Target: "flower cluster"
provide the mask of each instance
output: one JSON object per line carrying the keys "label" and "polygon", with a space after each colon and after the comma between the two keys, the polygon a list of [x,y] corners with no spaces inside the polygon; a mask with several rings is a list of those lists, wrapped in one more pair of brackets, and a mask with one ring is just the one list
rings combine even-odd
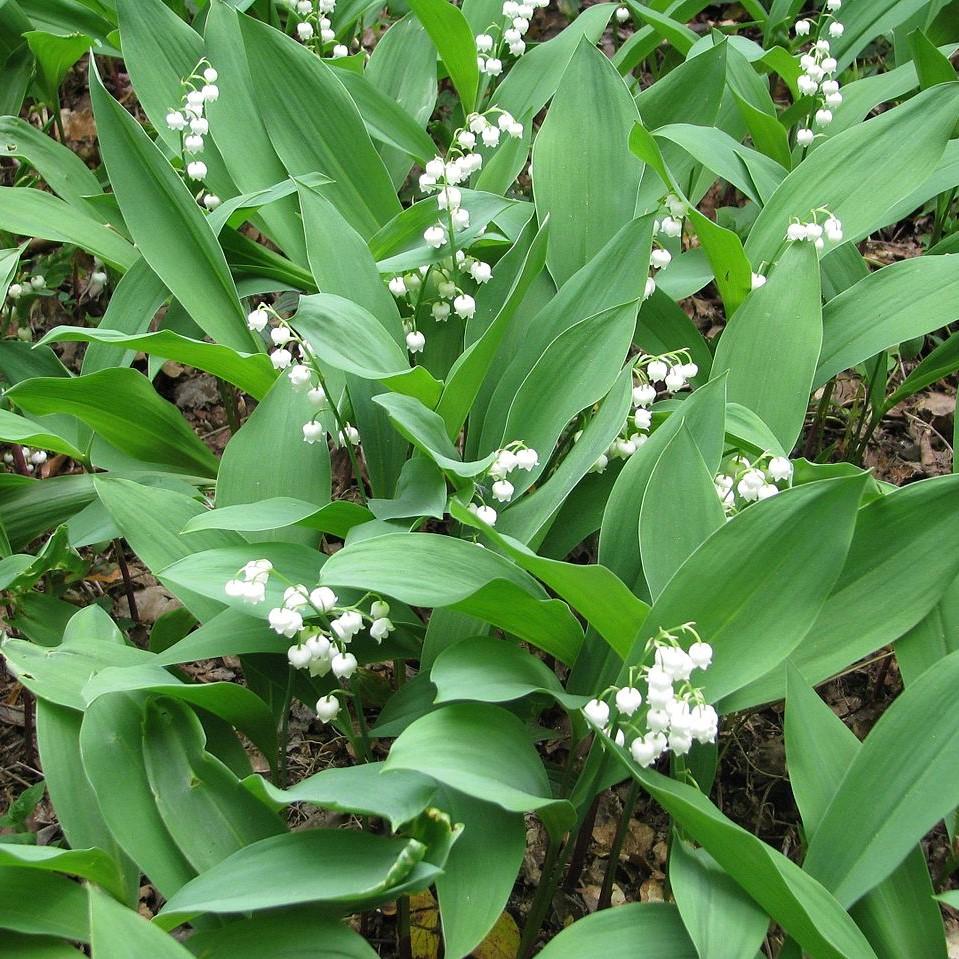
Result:
{"label": "flower cluster", "polygon": [[349,48],[343,44],[334,44],[335,34],[330,17],[336,6],[336,0],[289,0],[290,7],[300,19],[296,26],[296,35],[302,43],[312,45],[320,54],[328,45],[333,44],[330,54],[331,58],[338,59],[349,55]]}
{"label": "flower cluster", "polygon": [[[668,194],[663,201],[664,215],[654,220],[654,244],[650,258],[650,268],[654,271],[665,269],[671,261],[671,254],[660,243],[656,238],[658,234],[671,238],[678,238],[682,236],[686,211],[686,205],[684,201],[673,194]],[[653,273],[647,279],[643,299],[648,299],[656,291],[656,283]]]}
{"label": "flower cluster", "polygon": [[526,43],[524,39],[536,9],[548,6],[549,0],[535,0],[519,3],[514,0],[505,0],[502,7],[502,21],[491,25],[488,32],[477,34],[475,40],[478,55],[477,62],[479,73],[491,76],[499,76],[503,70],[502,58],[507,50],[514,57],[520,57],[526,51]]}
{"label": "flower cluster", "polygon": [[[360,608],[366,597],[351,605],[343,605],[334,591],[328,587],[318,586],[312,589],[302,584],[294,584],[284,590],[282,605],[271,609],[268,614],[269,627],[280,636],[297,641],[287,650],[287,658],[292,668],[309,670],[311,676],[323,677],[332,672],[337,679],[349,679],[358,668],[357,657],[347,649],[357,635],[366,628],[376,643],[381,643],[396,629],[389,617],[390,606],[381,599],[372,600],[367,613]],[[266,585],[273,568],[269,560],[261,559],[246,564],[236,578],[226,582],[225,591],[228,596],[256,604],[264,601]],[[335,695],[320,698],[315,710],[321,721],[329,723],[339,712],[339,702]]]}
{"label": "flower cluster", "polygon": [[[496,452],[496,457],[487,474],[488,479],[492,481],[489,492],[491,498],[500,503],[509,503],[516,490],[507,477],[516,469],[529,472],[539,465],[539,456],[536,450],[529,447],[521,441],[514,441]],[[477,483],[476,490],[481,499],[480,503],[470,503],[469,510],[481,520],[490,526],[494,526],[498,515],[496,509],[482,501],[486,494],[485,488]]]}
{"label": "flower cluster", "polygon": [[[200,182],[205,180],[208,174],[207,164],[196,157],[204,151],[206,137],[209,132],[209,121],[205,114],[206,105],[219,99],[218,73],[204,58],[199,63],[192,74],[181,83],[186,90],[180,106],[169,111],[166,117],[167,127],[181,135],[181,150],[184,160],[187,177],[192,181]],[[201,189],[196,198],[210,212],[221,204],[220,198],[211,192],[205,192]]]}
{"label": "flower cluster", "polygon": [[656,401],[658,394],[657,384],[662,387],[666,394],[672,394],[688,386],[688,381],[698,375],[698,366],[691,361],[687,349],[658,356],[642,355],[634,367],[634,385],[632,393],[633,412],[619,435],[612,443],[606,452],[600,456],[591,468],[592,472],[603,473],[612,458],[627,459],[637,452],[648,439],[652,421],[652,412],[649,407]]}
{"label": "flower cluster", "polygon": [[714,486],[727,515],[733,515],[746,504],[769,498],[778,494],[782,485],[792,483],[793,465],[786,456],[764,456],[753,462],[742,456],[734,457],[724,469],[714,477]]}
{"label": "flower cluster", "polygon": [[[819,251],[823,250],[827,239],[832,243],[841,243],[844,236],[841,221],[830,213],[827,208],[820,208],[811,212],[812,219],[806,222],[800,221],[798,217],[793,219],[787,227],[786,240],[790,242],[796,242],[807,241],[812,242]],[[819,216],[823,216],[823,222],[819,223]]]}
{"label": "flower cluster", "polygon": [[44,276],[39,274],[35,274],[29,277],[23,277],[20,281],[10,283],[7,290],[7,297],[10,301],[15,302],[25,295],[32,293],[39,293],[46,288],[46,280]]}
{"label": "flower cluster", "polygon": [[[798,90],[804,95],[816,97],[817,107],[812,116],[812,121],[797,130],[797,144],[807,148],[817,136],[811,127],[813,122],[818,127],[826,127],[833,121],[833,112],[843,101],[838,82],[834,77],[838,65],[830,50],[830,41],[824,34],[833,39],[837,39],[843,35],[844,25],[833,16],[841,7],[842,0],[826,0],[826,11],[815,26],[816,37],[809,50],[800,55],[799,61],[803,71],[797,81]],[[801,38],[810,36],[814,31],[814,24],[809,19],[799,19],[794,28],[796,36]]]}
{"label": "flower cluster", "polygon": [[262,303],[249,312],[247,322],[250,330],[262,334],[270,327],[269,337],[274,349],[269,356],[274,369],[285,370],[295,392],[304,393],[317,412],[302,428],[304,441],[311,445],[326,440],[328,430],[317,418],[325,411],[331,412],[336,424],[336,430],[330,434],[334,447],[353,447],[359,444],[360,438],[358,430],[340,417],[339,412],[330,399],[318,365],[309,347],[290,326],[272,307]]}
{"label": "flower cluster", "polygon": [[[668,750],[678,757],[687,754],[695,741],[702,743],[714,742],[718,733],[718,717],[714,708],[706,703],[701,689],[690,684],[691,674],[697,670],[705,671],[712,663],[713,647],[701,640],[691,622],[671,630],[661,630],[647,645],[646,654],[653,653],[653,666],[630,667],[627,686],[609,688],[586,704],[582,711],[590,723],[622,747],[628,744],[632,757],[641,767],[648,767]],[[682,646],[679,639],[684,636],[693,640],[687,651]],[[638,687],[645,684],[645,693]]]}
{"label": "flower cluster", "polygon": [[[43,450],[22,446],[21,448],[26,469],[28,473],[32,473],[46,462],[48,458],[48,453]],[[16,461],[15,454],[9,450],[3,454],[3,462],[8,466],[13,466]]]}

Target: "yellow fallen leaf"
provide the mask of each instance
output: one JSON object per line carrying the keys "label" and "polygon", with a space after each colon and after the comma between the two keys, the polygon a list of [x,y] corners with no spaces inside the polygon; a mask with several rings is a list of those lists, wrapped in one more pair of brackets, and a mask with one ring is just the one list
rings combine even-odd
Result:
{"label": "yellow fallen leaf", "polygon": [[472,953],[473,959],[514,959],[518,950],[521,936],[520,931],[514,919],[509,913],[504,911],[497,920],[487,937]]}
{"label": "yellow fallen leaf", "polygon": [[441,939],[439,915],[436,901],[430,892],[423,892],[410,896],[411,948],[413,959],[438,959]]}

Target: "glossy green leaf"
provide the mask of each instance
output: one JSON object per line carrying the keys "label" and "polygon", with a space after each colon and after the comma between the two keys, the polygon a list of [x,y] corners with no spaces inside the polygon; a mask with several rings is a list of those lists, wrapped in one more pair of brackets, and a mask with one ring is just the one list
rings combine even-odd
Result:
{"label": "glossy green leaf", "polygon": [[103,160],[126,223],[140,252],[198,325],[215,340],[239,350],[251,350],[255,342],[248,328],[224,254],[192,195],[133,117],[106,91],[95,69],[91,69],[90,86]]}
{"label": "glossy green leaf", "polygon": [[29,935],[52,935],[85,942],[89,941],[89,923],[87,913],[87,895],[83,887],[64,875],[21,867],[1,866],[0,871],[0,929],[6,930],[0,940],[5,941],[9,930]]}
{"label": "glossy green leaf", "polygon": [[847,0],[842,7],[841,17],[845,29],[841,38],[834,42],[832,54],[839,62],[839,68],[843,69],[866,47],[871,40],[904,22],[927,4],[924,0]]}
{"label": "glossy green leaf", "polygon": [[334,181],[326,192],[341,214],[366,240],[400,209],[388,174],[367,133],[356,107],[334,70],[299,43],[264,24],[245,17],[241,19],[241,29],[253,80],[253,89],[260,113],[276,151],[291,177],[320,171]]}
{"label": "glossy green leaf", "polygon": [[83,954],[77,949],[61,940],[44,936],[30,936],[20,933],[6,932],[0,942],[0,956],[4,959],[79,959]]}
{"label": "glossy green leaf", "polygon": [[766,283],[751,293],[724,330],[713,361],[711,377],[727,371],[727,395],[729,401],[741,404],[754,412],[767,424],[783,448],[789,451],[795,445],[802,430],[817,361],[822,343],[821,297],[818,259],[811,243],[791,244],[778,261]]}
{"label": "glossy green leaf", "polygon": [[159,463],[175,472],[213,476],[217,468],[216,459],[194,433],[175,406],[159,397],[145,377],[131,369],[114,369],[72,378],[38,378],[20,383],[6,394],[21,409],[38,415],[69,412],[91,427],[98,435],[125,452],[145,462]]}
{"label": "glossy green leaf", "polygon": [[560,932],[539,954],[545,959],[576,959],[586,954],[600,954],[611,959],[628,959],[635,956],[637,943],[642,943],[643,959],[697,959],[697,953],[685,929],[676,907],[671,904],[654,902],[634,903],[598,912],[577,921]]}
{"label": "glossy green leaf", "polygon": [[351,767],[330,767],[305,779],[286,789],[279,788],[261,777],[250,777],[243,784],[252,793],[271,803],[286,805],[302,803],[342,813],[379,817],[388,820],[394,831],[417,816],[429,805],[436,791],[435,783],[416,771],[395,771],[383,774],[383,765],[380,761]]}
{"label": "glossy green leaf", "polygon": [[[440,870],[421,860],[426,850],[418,840],[376,836],[369,833],[334,829],[311,829],[268,838],[241,849],[188,884],[169,899],[156,920],[160,926],[171,927],[198,913],[230,914],[314,901],[350,913],[362,904],[390,899],[409,889],[423,889],[431,883]],[[283,875],[283,883],[263,883],[264,875]]]}
{"label": "glossy green leaf", "polygon": [[93,42],[91,38],[81,33],[74,33],[66,36],[39,30],[33,30],[22,34],[36,60],[39,71],[36,81],[41,90],[46,103],[54,109],[59,109],[59,87],[66,75],[73,66],[90,48]]}
{"label": "glossy green leaf", "polygon": [[396,533],[354,543],[337,553],[325,564],[320,576],[321,583],[332,586],[354,587],[379,592],[415,606],[454,608],[484,619],[529,641],[569,663],[574,658],[582,640],[581,629],[564,603],[546,598],[546,594],[530,576],[501,556],[458,539],[426,534]]}
{"label": "glossy green leaf", "polygon": [[229,347],[188,338],[170,330],[130,335],[120,331],[101,328],[94,330],[78,327],[63,326],[54,328],[39,343],[66,342],[85,342],[128,347],[167,359],[186,364],[210,373],[236,386],[256,399],[262,399],[276,378],[276,373],[265,353],[241,353]]}
{"label": "glossy green leaf", "polygon": [[0,410],[0,438],[5,442],[15,442],[63,454],[79,461],[85,461],[86,457],[85,453],[72,444],[69,440],[55,433],[47,431],[44,427],[35,422],[17,414],[4,410]]}
{"label": "glossy green leaf", "polygon": [[380,381],[394,391],[415,397],[431,408],[438,401],[442,386],[422,367],[411,367],[404,351],[376,318],[360,305],[344,297],[327,292],[301,298],[298,310],[291,322],[308,344],[320,361],[361,377]]}
{"label": "glossy green leaf", "polygon": [[681,426],[665,447],[652,470],[642,502],[639,519],[639,543],[644,575],[652,596],[657,598],[674,574],[705,540],[725,523],[723,508],[717,497],[713,479],[691,434],[685,426]]}
{"label": "glossy green leaf", "polygon": [[959,655],[952,653],[910,685],[885,712],[851,762],[810,843],[803,869],[832,890],[840,901],[851,904],[893,871],[928,830],[955,806],[959,765],[954,754],[958,743],[955,713],[941,708],[959,676]]}
{"label": "glossy green leaf", "polygon": [[669,880],[684,925],[694,943],[699,959],[755,959],[765,938],[769,924],[769,918],[704,849],[691,846],[675,835],[670,847]]}
{"label": "glossy green leaf", "polygon": [[897,200],[910,194],[933,171],[954,128],[959,83],[939,85],[919,94],[901,106],[828,139],[786,178],[760,213],[746,243],[746,252],[753,263],[775,260],[781,247],[789,221],[795,217],[805,222],[812,211],[824,207],[841,220],[846,240],[858,241],[884,222],[884,214]]}
{"label": "glossy green leaf", "polygon": [[823,342],[813,385],[818,387],[840,372],[864,362],[884,350],[947,325],[957,318],[952,291],[959,288],[959,255],[948,254],[943,256],[921,256],[894,263],[869,275],[828,302],[823,310]]}
{"label": "glossy green leaf", "polygon": [[205,529],[222,529],[255,532],[277,530],[295,525],[301,525],[345,538],[351,527],[375,518],[367,509],[349,501],[338,501],[318,509],[314,504],[290,497],[267,497],[253,502],[224,507],[204,512],[196,516],[187,523],[182,532],[193,532]]}
{"label": "glossy green leaf", "polygon": [[[959,558],[941,549],[943,538],[952,535],[959,480],[956,476],[944,476],[908,486],[873,501],[860,510],[844,568],[816,621],[790,657],[809,682],[820,682],[903,635],[934,607],[959,571]],[[731,710],[748,708],[783,696],[785,675],[778,668],[730,697],[724,705]]]}
{"label": "glossy green leaf", "polygon": [[[718,530],[681,566],[651,608],[630,660],[642,652],[644,642],[661,628],[668,629],[685,622],[695,622],[698,633],[717,650],[714,662],[701,682],[710,701],[717,702],[786,660],[813,624],[835,584],[843,566],[852,536],[863,480],[855,477],[825,481],[798,487],[748,508]],[[739,559],[734,565],[729,562],[731,555]]]}
{"label": "glossy green leaf", "polygon": [[122,271],[130,268],[138,258],[136,252],[129,242],[110,227],[105,225],[86,210],[75,207],[49,193],[24,187],[0,187],[0,227],[7,232],[29,237],[37,237],[61,243],[73,244],[99,257],[106,263]]}
{"label": "glossy green leaf", "polygon": [[15,867],[73,875],[97,884],[114,896],[122,896],[122,880],[116,863],[100,849],[60,849],[56,847],[11,843],[0,843],[0,867]]}
{"label": "glossy green leaf", "polygon": [[[786,744],[792,788],[802,815],[807,839],[811,840],[861,746],[855,736],[809,686],[794,667],[787,667]],[[945,959],[946,946],[941,918],[932,898],[932,885],[921,847],[916,847],[890,876],[878,884],[850,910],[881,959],[892,958],[920,948],[923,955]]]}
{"label": "glossy green leaf", "polygon": [[[549,238],[547,260],[552,277],[560,286],[585,264],[632,218],[643,165],[627,148],[627,132],[639,115],[624,82],[605,56],[583,40],[574,54],[535,141],[533,152],[533,182],[537,213],[541,223],[548,214],[552,225]],[[583,176],[584,168],[590,171],[589,179]],[[602,187],[597,190],[590,189],[592,184]]]}
{"label": "glossy green leaf", "polygon": [[124,907],[97,890],[90,889],[90,938],[93,959],[121,959],[130,955],[131,950],[140,955],[148,955],[157,959],[188,959],[192,955],[186,948],[135,911]]}
{"label": "glossy green leaf", "polygon": [[539,812],[552,832],[560,832],[572,824],[573,810],[568,802],[553,798],[546,772],[534,748],[527,727],[512,714],[496,706],[473,702],[446,706],[417,720],[400,734],[392,746],[385,769],[409,769],[423,773],[459,791],[512,812]]}
{"label": "glossy green leaf", "polygon": [[462,101],[464,112],[468,113],[474,109],[479,81],[479,72],[477,66],[477,53],[473,32],[462,12],[446,0],[413,0],[408,4],[425,28],[436,48]]}

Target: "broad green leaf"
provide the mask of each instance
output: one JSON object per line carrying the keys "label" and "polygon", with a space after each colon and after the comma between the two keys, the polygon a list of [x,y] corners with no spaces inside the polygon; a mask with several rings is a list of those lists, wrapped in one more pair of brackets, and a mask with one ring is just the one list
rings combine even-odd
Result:
{"label": "broad green leaf", "polygon": [[[27,868],[4,866],[0,868],[0,929],[5,930],[1,940],[6,941],[9,930],[33,936],[47,934],[84,942],[89,941],[89,923],[87,913],[87,895],[83,887],[64,875]],[[15,952],[10,959],[21,959]]]}
{"label": "broad green leaf", "polygon": [[82,462],[86,461],[86,454],[75,446],[67,439],[55,433],[47,431],[43,426],[22,416],[5,410],[0,410],[0,438],[5,442],[19,443],[63,454],[69,457]]}
{"label": "broad green leaf", "polygon": [[447,0],[411,0],[409,6],[423,25],[436,48],[462,101],[464,114],[474,110],[479,82],[479,73],[477,65],[477,52],[473,32],[463,13]]}
{"label": "broad green leaf", "polygon": [[430,671],[430,679],[437,691],[435,702],[439,704],[461,700],[494,703],[509,702],[534,694],[549,696],[568,709],[576,710],[586,703],[586,697],[567,695],[556,675],[544,662],[520,647],[509,642],[486,636],[478,636],[459,641],[442,651],[436,659]]}
{"label": "broad green leaf", "polygon": [[54,109],[59,109],[59,88],[66,75],[76,62],[89,50],[93,43],[91,38],[81,33],[74,33],[65,36],[40,30],[33,30],[22,34],[36,60],[39,70],[36,81],[47,104]]}
{"label": "broad green leaf", "polygon": [[212,338],[235,349],[249,351],[255,347],[224,254],[191,193],[134,118],[105,89],[92,63],[90,87],[103,159],[128,229],[144,258],[195,321]]}
{"label": "broad green leaf", "polygon": [[832,54],[839,62],[839,70],[844,69],[868,44],[871,40],[904,22],[927,4],[926,0],[848,0],[842,5],[840,17],[845,28],[842,37],[833,41]]}
{"label": "broad green leaf", "polygon": [[267,497],[253,502],[224,507],[199,514],[189,521],[182,532],[193,532],[205,529],[223,529],[247,532],[273,531],[296,525],[328,532],[344,539],[351,527],[374,519],[368,509],[349,501],[338,501],[317,509],[315,504],[290,497]]}
{"label": "broad green leaf", "polygon": [[192,955],[186,948],[138,913],[121,905],[97,890],[90,889],[90,938],[93,959],[123,959],[131,954],[148,955],[153,959],[189,959]]}
{"label": "broad green leaf", "polygon": [[98,179],[78,155],[25,121],[15,116],[0,117],[0,149],[3,155],[20,158],[34,167],[51,189],[71,205],[83,209],[86,205],[85,198],[97,195],[102,191]]}
{"label": "broad green leaf", "polygon": [[671,779],[651,769],[641,769],[625,757],[625,752],[604,739],[604,745],[657,802],[665,808],[692,838],[699,842],[716,861],[813,959],[875,959],[875,954],[858,928],[839,903],[823,886],[775,849],[731,821],[695,787]]}
{"label": "broad green leaf", "polygon": [[637,306],[636,302],[614,307],[581,320],[563,331],[548,345],[520,385],[510,405],[508,413],[499,430],[484,430],[484,438],[494,449],[514,440],[521,440],[539,453],[539,465],[521,476],[512,473],[517,496],[534,483],[545,471],[549,459],[564,429],[575,416],[603,399],[616,383],[632,342]]}
{"label": "broad green leaf", "polygon": [[955,580],[946,587],[940,600],[924,618],[896,641],[895,648],[896,660],[905,683],[909,684],[935,665],[940,659],[959,648],[959,629],[956,625],[959,621],[959,581]]}
{"label": "broad green leaf", "polygon": [[278,955],[294,957],[303,950],[315,950],[319,946],[337,959],[376,959],[377,955],[364,939],[345,924],[315,913],[310,906],[231,922],[218,928],[196,933],[189,938],[191,954],[198,959],[262,959],[264,943],[270,943],[270,950]]}
{"label": "broad green leaf", "polygon": [[329,293],[321,293],[300,298],[298,311],[290,320],[321,362],[365,378],[381,381],[393,391],[416,397],[432,409],[439,398],[442,387],[423,367],[410,367],[406,354],[380,321],[360,305],[344,297]]}
{"label": "broad green leaf", "polygon": [[461,522],[480,528],[498,549],[522,568],[535,575],[582,614],[620,656],[626,655],[648,612],[647,605],[631,593],[622,581],[600,564],[580,565],[537,556],[533,551],[523,544],[484,525],[459,504],[453,503],[451,514]]}
{"label": "broad green leaf", "polygon": [[648,638],[684,622],[694,622],[700,635],[716,649],[715,661],[701,681],[711,702],[717,702],[785,661],[813,624],[835,584],[843,566],[852,536],[864,479],[855,477],[808,484],[749,507],[719,529],[681,566],[652,607],[628,662],[635,662]]}
{"label": "broad green leaf", "polygon": [[237,656],[252,653],[264,653],[285,654],[288,642],[271,630],[264,621],[253,618],[237,610],[225,609],[158,655],[156,659],[157,664],[167,666],[223,656]]}
{"label": "broad green leaf", "polygon": [[495,451],[480,460],[463,462],[458,451],[449,438],[442,418],[417,399],[409,396],[384,394],[377,397],[374,402],[385,411],[393,426],[399,433],[433,461],[450,479],[456,486],[464,486],[464,480],[471,480],[487,471],[495,459]]}
{"label": "broad green leaf", "polygon": [[77,949],[61,940],[44,936],[32,936],[7,931],[0,942],[0,956],[4,959],[79,959],[83,954]]}
{"label": "broad green leaf", "polygon": [[[167,900],[156,921],[159,926],[170,928],[199,913],[229,914],[313,902],[351,913],[364,905],[388,900],[408,890],[428,887],[440,870],[422,860],[426,848],[416,839],[382,837],[350,830],[313,829],[267,838],[243,848],[191,882]],[[263,882],[263,876],[283,875],[283,883]]]}
{"label": "broad green leaf", "polygon": [[214,476],[217,469],[217,460],[197,437],[174,405],[161,398],[143,375],[133,369],[113,369],[71,378],[39,378],[23,382],[7,392],[7,397],[20,408],[38,415],[69,412],[85,423],[107,442],[144,462],[159,463],[175,472]]}
{"label": "broad green leaf", "polygon": [[479,801],[456,790],[442,789],[439,800],[454,822],[464,824],[464,830],[451,851],[442,875],[436,881],[444,941],[444,955],[450,959],[469,955],[486,936],[506,907],[522,862],[526,844],[526,830],[523,815],[508,812],[493,804]]}
{"label": "broad green leaf", "polygon": [[[190,496],[175,491],[148,487],[116,477],[96,479],[96,492],[139,559],[164,582],[161,571],[196,552],[222,547],[246,545],[252,551],[245,539],[238,534],[222,530],[214,530],[185,534],[180,532],[193,517],[203,513],[203,506]],[[190,588],[171,583],[170,589],[199,620],[204,621],[222,610],[226,604],[218,597],[212,601]]]}
{"label": "broad green leaf", "polygon": [[725,523],[725,516],[710,473],[689,430],[683,424],[667,444],[652,470],[642,502],[639,520],[639,543],[644,575],[652,596],[658,597],[674,574],[705,540]]}
{"label": "broad green leaf", "polygon": [[280,789],[258,775],[244,780],[244,786],[253,794],[262,797],[264,801],[285,806],[298,802],[341,813],[380,817],[389,821],[394,832],[421,813],[432,801],[436,790],[435,783],[417,772],[395,771],[382,776],[383,765],[380,761],[351,767],[330,767],[297,783],[288,789]]}
{"label": "broad green leaf", "polygon": [[[302,426],[311,419],[316,411],[305,394],[296,392],[287,377],[280,377],[240,429],[229,441],[221,457],[216,490],[216,502],[219,507],[229,507],[278,496],[287,496],[314,503],[314,511],[329,503],[331,491],[331,471],[329,451],[326,441],[308,445],[303,439]],[[318,541],[318,534],[305,530],[294,530],[283,534],[267,531],[246,537],[253,543],[279,539],[311,545]],[[263,451],[268,448],[273,451],[277,461],[266,467],[263,461]]]}
{"label": "broad green leaf", "polygon": [[840,902],[852,904],[894,870],[929,829],[954,808],[959,785],[959,766],[955,754],[959,740],[956,712],[941,708],[959,678],[959,654],[950,654],[909,686],[881,717],[851,763],[811,840],[803,868],[835,893]]}
{"label": "broad green leaf", "polygon": [[[366,78],[378,89],[395,100],[421,127],[425,127],[435,108],[437,93],[436,60],[435,48],[426,31],[412,12],[391,25],[376,43],[366,68]],[[380,153],[395,186],[399,187],[405,179],[412,162],[410,156],[394,148],[381,146]]]}
{"label": "broad green leaf", "polygon": [[727,371],[727,400],[746,406],[768,425],[784,450],[792,450],[802,430],[814,374],[822,343],[821,297],[818,262],[815,249],[808,242],[790,246],[776,264],[766,284],[752,292],[729,322],[719,341],[710,375],[714,377]]}
{"label": "broad green leaf", "polygon": [[[789,665],[787,672],[786,746],[792,788],[802,815],[807,840],[812,840],[824,814],[861,747],[856,737],[808,685],[796,669]],[[850,911],[881,959],[892,959],[918,948],[923,955],[945,959],[946,946],[941,918],[932,898],[932,887],[922,848],[916,846],[896,870],[867,893]]]}
{"label": "broad green leaf", "polygon": [[549,235],[547,261],[551,274],[559,287],[590,260],[632,217],[644,166],[627,147],[627,131],[638,118],[636,107],[621,77],[603,54],[582,39],[568,67],[533,146],[533,183],[537,212],[541,224],[548,214],[552,227]]}
{"label": "broad green leaf", "polygon": [[685,58],[698,38],[696,33],[681,23],[669,17],[654,9],[633,0],[627,0],[629,9],[643,21],[649,25]]}
{"label": "broad green leaf", "polygon": [[884,405],[889,410],[899,403],[945,377],[959,368],[959,339],[954,333],[930,352],[921,361],[886,399]]}
{"label": "broad green leaf", "polygon": [[24,187],[0,187],[0,229],[10,233],[75,245],[99,257],[106,263],[121,271],[129,269],[137,259],[136,252],[129,242],[86,210],[71,205],[52,194]]}
{"label": "broad green leaf", "polygon": [[544,767],[532,743],[529,730],[520,720],[502,708],[487,704],[464,703],[446,706],[415,721],[393,742],[385,769],[410,769],[425,774],[444,784],[475,798],[513,812],[539,812],[551,833],[560,833],[572,824],[574,810],[567,801],[554,799]]}
{"label": "broad green leaf", "polygon": [[496,88],[492,98],[493,104],[521,118],[536,115],[555,93],[567,68],[584,37],[591,45],[598,42],[617,6],[611,3],[602,3],[588,7],[554,38],[531,49],[513,65],[500,86]]}
{"label": "broad green leaf", "polygon": [[692,847],[675,834],[670,847],[669,880],[683,923],[695,946],[699,959],[756,959],[769,927],[769,918],[704,849]]}
{"label": "broad green leaf", "polygon": [[118,863],[125,881],[125,900],[129,905],[136,901],[139,885],[139,873],[117,844],[101,816],[96,797],[80,761],[79,738],[82,716],[74,710],[42,699],[36,705],[37,743],[48,793],[64,834],[72,848],[95,846],[101,848]]}
{"label": "broad green leaf", "polygon": [[652,902],[634,903],[598,912],[579,920],[562,930],[539,954],[544,959],[576,959],[584,955],[602,955],[611,959],[631,959],[636,956],[637,943],[642,943],[642,959],[697,959],[697,952],[686,931],[679,913],[673,904]]}
{"label": "broad green leaf", "polygon": [[823,310],[823,342],[813,386],[818,387],[840,372],[864,362],[882,351],[950,324],[959,314],[954,305],[954,290],[959,290],[959,255],[916,257],[892,264],[869,275],[828,302]]}
{"label": "broad green leaf", "polygon": [[97,699],[84,713],[80,735],[80,752],[84,770],[97,799],[102,816],[117,842],[163,896],[169,896],[192,877],[194,872],[169,835],[157,809],[144,764],[142,734],[144,695],[136,693],[118,693]]}
{"label": "broad green leaf", "polygon": [[884,213],[920,185],[934,169],[953,131],[959,91],[958,83],[940,85],[918,94],[903,105],[830,138],[789,174],[761,211],[746,243],[746,252],[753,263],[774,260],[783,243],[787,226],[794,216],[805,222],[812,211],[824,207],[841,220],[846,241],[858,241],[884,222]]}
{"label": "broad green leaf", "polygon": [[247,687],[227,682],[183,683],[153,662],[102,669],[87,681],[83,689],[83,695],[88,705],[106,694],[142,690],[188,703],[206,712],[217,716],[246,733],[252,743],[258,747],[272,765],[277,747],[276,735],[270,712],[261,699]]}
{"label": "broad green leaf", "polygon": [[375,150],[356,107],[333,68],[291,38],[262,23],[243,16],[240,25],[252,74],[255,98],[274,148],[290,175],[295,177],[318,171],[334,181],[325,192],[344,218],[366,239],[400,210],[388,173]]}
{"label": "broad green leaf", "polygon": [[581,629],[564,603],[546,598],[546,594],[530,576],[504,558],[488,550],[454,538],[434,535],[397,533],[355,543],[336,553],[324,566],[319,578],[324,585],[350,587],[383,593],[414,606],[453,608],[484,619],[523,638],[552,653],[565,662],[571,662],[579,648],[582,638]]}
{"label": "broad green leaf", "polygon": [[242,787],[238,779],[217,759],[205,750],[206,738],[196,714],[186,705],[169,698],[147,703],[143,734],[145,766],[158,811],[172,837],[187,859],[198,872],[205,871],[240,849],[254,842],[286,831],[283,823],[268,807]]}
{"label": "broad green leaf", "polygon": [[152,333],[131,334],[107,328],[90,329],[70,326],[59,326],[46,335],[39,343],[68,342],[83,342],[126,347],[185,364],[210,373],[236,386],[256,399],[262,399],[277,377],[266,353],[241,353],[229,347],[188,338],[170,330],[163,330]]}
{"label": "broad green leaf", "polygon": [[[815,622],[790,657],[809,682],[818,683],[905,634],[932,609],[959,571],[959,558],[940,547],[952,535],[959,498],[959,477],[943,476],[910,485],[878,499],[861,509],[843,570]],[[783,696],[785,675],[778,668],[730,697],[723,705],[730,710],[745,709]]]}
{"label": "broad green leaf", "polygon": [[117,864],[101,849],[60,849],[56,847],[11,843],[0,843],[0,867],[15,867],[73,875],[97,884],[114,896],[119,897],[123,895],[122,880]]}

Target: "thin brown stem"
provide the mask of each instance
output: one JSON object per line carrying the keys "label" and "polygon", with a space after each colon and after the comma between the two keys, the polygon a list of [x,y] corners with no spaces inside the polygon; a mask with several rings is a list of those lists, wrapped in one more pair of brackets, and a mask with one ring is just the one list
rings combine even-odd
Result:
{"label": "thin brown stem", "polygon": [[138,625],[140,621],[140,616],[134,593],[134,586],[127,562],[125,556],[122,541],[119,539],[114,539],[114,548],[128,603],[130,616]]}
{"label": "thin brown stem", "polygon": [[613,840],[597,906],[599,910],[607,908],[611,905],[611,896],[621,852],[627,835],[635,806],[639,796],[640,789],[638,781],[633,780],[631,784]]}

